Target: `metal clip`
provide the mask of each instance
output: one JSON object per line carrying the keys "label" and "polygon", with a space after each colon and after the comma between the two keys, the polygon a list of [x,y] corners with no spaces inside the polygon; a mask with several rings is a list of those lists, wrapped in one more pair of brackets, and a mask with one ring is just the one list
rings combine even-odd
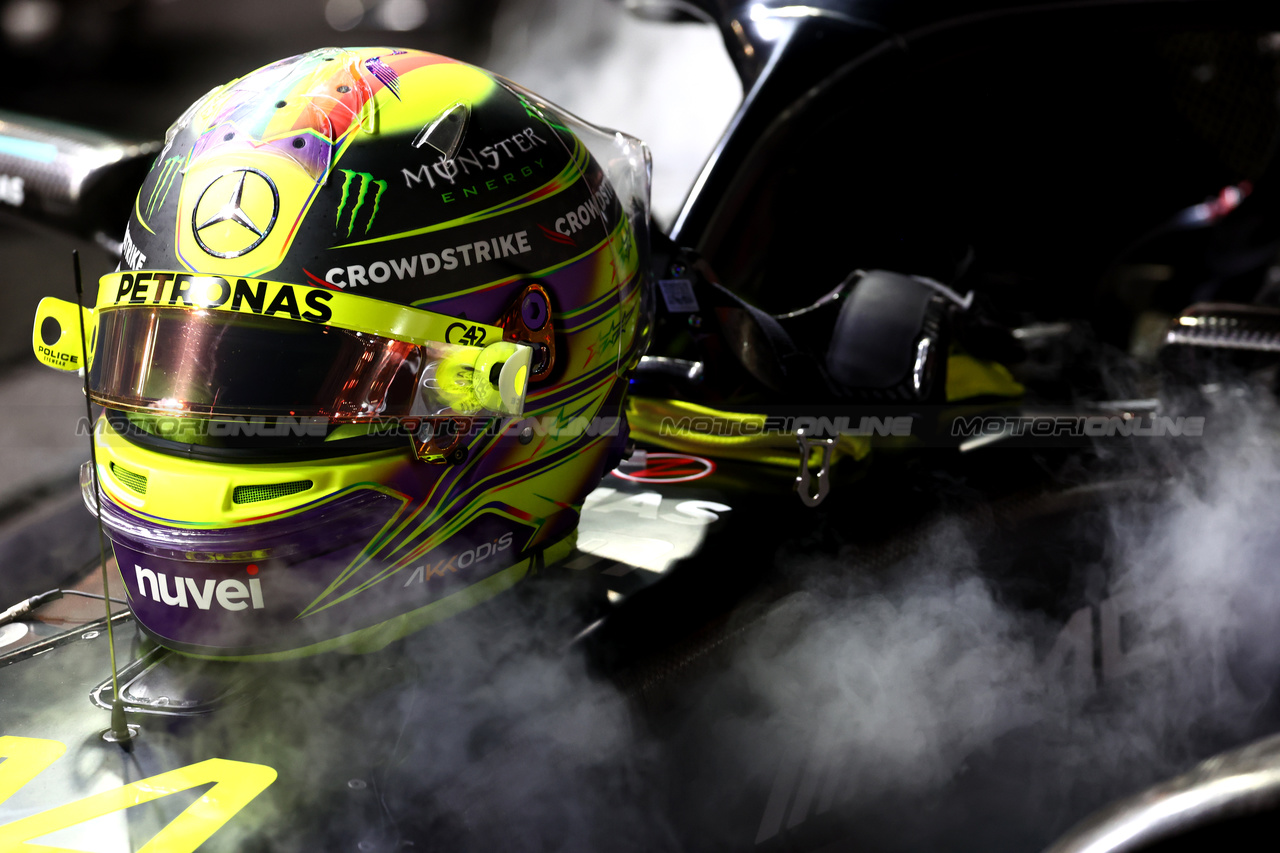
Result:
{"label": "metal clip", "polygon": [[[796,431],[796,437],[800,451],[800,470],[795,482],[795,487],[802,501],[806,506],[815,507],[825,499],[830,489],[829,471],[831,459],[836,443],[835,438],[810,439],[803,428]],[[813,495],[810,480],[811,476],[808,463],[811,451],[816,446],[822,447],[822,458],[820,470],[812,476],[817,482],[817,493]]]}

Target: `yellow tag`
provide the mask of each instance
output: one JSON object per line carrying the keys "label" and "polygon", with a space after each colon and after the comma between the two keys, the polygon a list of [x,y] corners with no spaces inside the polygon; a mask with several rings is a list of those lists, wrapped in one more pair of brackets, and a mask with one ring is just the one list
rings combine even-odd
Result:
{"label": "yellow tag", "polygon": [[45,365],[67,371],[77,371],[83,366],[79,311],[83,313],[86,340],[91,354],[93,349],[93,337],[96,331],[96,319],[93,312],[68,301],[52,297],[44,297],[38,305],[33,330],[32,344],[36,357]]}

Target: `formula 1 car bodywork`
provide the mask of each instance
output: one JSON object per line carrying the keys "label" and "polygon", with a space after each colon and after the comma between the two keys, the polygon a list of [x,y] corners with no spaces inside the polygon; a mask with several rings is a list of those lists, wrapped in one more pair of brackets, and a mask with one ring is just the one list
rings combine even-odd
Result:
{"label": "formula 1 car bodywork", "polygon": [[[122,610],[112,617],[121,696],[139,733],[127,749],[102,740],[113,698],[104,615],[81,606],[0,627],[0,848],[35,849],[715,849],[1042,850],[1094,810],[1276,728],[1271,559],[1277,540],[1266,390],[1244,396],[1203,380],[1202,350],[1257,379],[1276,341],[1268,276],[1280,245],[1280,216],[1272,206],[1280,11],[1240,2],[868,3],[838,0],[802,4],[701,2],[683,7],[718,24],[748,94],[661,246],[656,342],[636,375],[629,419],[640,448],[583,505],[576,553],[487,604],[372,653],[249,665],[188,659],[154,645]],[[1123,850],[1248,838],[1276,803],[1273,750],[1265,743],[1093,819],[1055,849]],[[99,158],[64,188],[56,175],[26,180],[21,214],[86,234],[115,226],[92,210],[155,151],[8,123],[0,163],[20,175],[35,144],[57,165]],[[439,567],[425,563],[403,583],[428,583]]]}

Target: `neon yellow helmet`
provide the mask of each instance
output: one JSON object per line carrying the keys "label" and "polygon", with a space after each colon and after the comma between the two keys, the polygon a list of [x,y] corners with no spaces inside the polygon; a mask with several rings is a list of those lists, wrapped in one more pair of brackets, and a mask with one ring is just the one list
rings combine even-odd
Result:
{"label": "neon yellow helmet", "polygon": [[[89,319],[92,397],[106,408],[96,446],[104,518],[139,625],[166,647],[210,657],[273,657],[342,646],[370,648],[511,586],[535,562],[568,550],[582,500],[622,453],[626,375],[643,351],[650,315],[647,264],[648,153],[636,139],[590,127],[526,91],[477,68],[425,52],[385,49],[325,49],[277,62],[210,93],[179,118],[141,189],[126,233],[122,269],[102,279]],[[76,306],[46,298],[34,329],[37,354],[52,367],[79,368]]]}

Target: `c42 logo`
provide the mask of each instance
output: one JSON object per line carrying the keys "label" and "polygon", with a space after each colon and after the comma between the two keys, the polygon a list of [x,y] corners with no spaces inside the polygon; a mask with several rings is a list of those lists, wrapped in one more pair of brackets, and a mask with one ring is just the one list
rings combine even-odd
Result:
{"label": "c42 logo", "polygon": [[461,323],[451,323],[446,330],[446,343],[455,344],[463,344],[471,346],[480,346],[484,344],[486,331],[483,327]]}

